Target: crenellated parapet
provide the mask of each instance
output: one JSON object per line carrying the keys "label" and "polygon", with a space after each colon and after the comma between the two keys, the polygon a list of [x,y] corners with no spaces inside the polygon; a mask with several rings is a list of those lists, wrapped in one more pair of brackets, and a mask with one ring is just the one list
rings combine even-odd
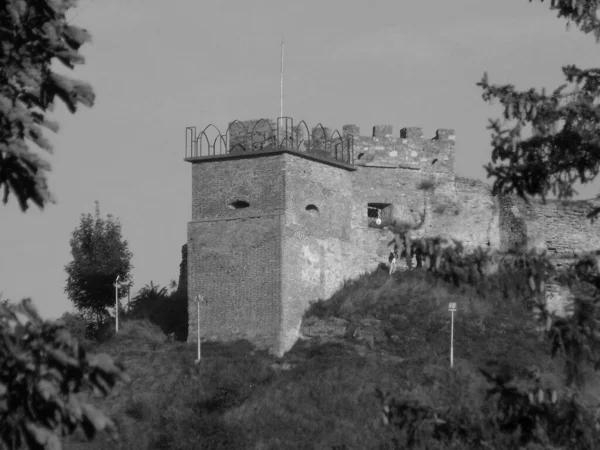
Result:
{"label": "crenellated parapet", "polygon": [[453,129],[438,129],[432,139],[425,138],[421,127],[406,127],[401,129],[399,136],[394,136],[392,125],[375,125],[371,136],[361,136],[359,127],[355,125],[344,125],[343,130],[344,136],[352,136],[354,141],[355,157],[355,164],[372,167],[391,167],[451,174],[454,173],[455,148],[455,134]]}
{"label": "crenellated parapet", "polygon": [[319,124],[311,128],[303,120],[297,123],[287,116],[275,120],[271,119],[239,120],[231,121],[224,133],[212,124],[198,132],[195,127],[186,127],[186,159],[190,159],[281,150],[288,150],[308,153],[321,158],[331,159],[348,164],[375,167],[390,167],[438,173],[454,174],[455,138],[454,129],[438,129],[432,139],[425,138],[421,127],[406,127],[401,129],[399,135],[394,136],[392,125],[374,125],[371,136],[361,136],[359,126],[349,124],[343,126],[342,133]]}

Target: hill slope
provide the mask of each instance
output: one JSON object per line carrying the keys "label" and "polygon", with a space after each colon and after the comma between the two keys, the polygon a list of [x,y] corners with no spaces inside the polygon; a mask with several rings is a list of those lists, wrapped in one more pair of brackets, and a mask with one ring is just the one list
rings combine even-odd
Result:
{"label": "hill slope", "polygon": [[[382,268],[345,285],[330,300],[317,302],[307,313],[301,329],[304,338],[279,361],[245,341],[202,344],[202,362],[196,366],[196,345],[169,342],[157,328],[148,323],[127,322],[117,337],[91,350],[107,353],[124,362],[133,381],[129,386],[118,385],[111,397],[92,401],[120,422],[122,443],[110,443],[102,437],[89,444],[75,436],[68,440],[67,449],[139,448],[192,449],[214,448],[229,449],[366,449],[407,448],[410,436],[393,427],[383,425],[381,400],[377,398],[376,389],[391,393],[406,403],[441,411],[465,421],[481,421],[494,407],[486,397],[487,382],[478,367],[484,367],[493,372],[509,371],[523,376],[535,365],[545,386],[564,392],[563,360],[549,358],[548,345],[514,293],[494,287],[458,288],[418,271],[395,274],[391,278]],[[449,302],[456,302],[458,307],[455,317],[455,368],[449,368],[450,324]],[[586,395],[592,395],[598,380],[590,375]],[[447,447],[452,448],[491,448],[479,443],[476,447]]]}

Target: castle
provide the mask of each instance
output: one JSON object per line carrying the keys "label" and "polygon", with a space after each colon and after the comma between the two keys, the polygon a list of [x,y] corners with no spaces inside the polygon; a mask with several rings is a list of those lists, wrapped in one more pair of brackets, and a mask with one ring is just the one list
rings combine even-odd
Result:
{"label": "castle", "polygon": [[388,227],[395,221],[421,226],[422,236],[445,236],[461,240],[467,250],[480,246],[501,250],[527,245],[545,249],[558,260],[573,258],[574,253],[600,248],[599,227],[584,218],[589,209],[600,204],[599,200],[527,204],[517,197],[493,197],[488,184],[456,176],[454,169],[456,144],[454,130],[438,129],[432,139],[424,138],[421,128],[402,128],[397,137],[389,125],[375,125],[371,136],[361,136],[358,127],[346,124],[340,133],[319,125],[310,130],[304,121],[295,125],[290,117],[269,120],[233,121],[223,135],[217,128],[215,139],[208,138],[212,125],[198,133],[195,127],[186,128],[186,161],[192,164],[192,217],[188,225],[188,277],[189,341],[197,340],[197,296],[201,294],[206,301],[200,304],[200,329],[203,340],[244,338],[281,356],[296,343],[303,314],[311,301],[331,296],[345,280],[374,269],[382,262],[386,262],[393,236]]}

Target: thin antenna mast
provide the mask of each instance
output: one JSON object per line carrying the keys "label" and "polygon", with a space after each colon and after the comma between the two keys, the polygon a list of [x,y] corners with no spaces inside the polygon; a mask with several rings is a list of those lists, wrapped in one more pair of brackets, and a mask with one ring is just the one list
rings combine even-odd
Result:
{"label": "thin antenna mast", "polygon": [[284,42],[282,39],[281,48],[281,82],[280,103],[280,117],[283,117],[283,94],[284,68]]}
{"label": "thin antenna mast", "polygon": [[283,92],[284,70],[284,42],[282,38],[281,47],[281,59],[280,82],[280,112],[278,122],[278,139],[279,143],[281,143],[280,129],[282,125],[281,123],[283,115]]}

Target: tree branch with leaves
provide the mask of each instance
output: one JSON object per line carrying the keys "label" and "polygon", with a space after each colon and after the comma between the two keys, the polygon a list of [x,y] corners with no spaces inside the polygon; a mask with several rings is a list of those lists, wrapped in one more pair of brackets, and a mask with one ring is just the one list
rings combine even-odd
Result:
{"label": "tree branch with leaves", "polygon": [[21,210],[26,212],[29,200],[42,209],[47,203],[54,201],[48,187],[47,173],[52,169],[48,162],[40,156],[36,149],[52,153],[52,146],[44,134],[44,129],[58,132],[58,124],[49,119],[48,113],[52,111],[57,96],[65,104],[71,113],[75,113],[79,104],[92,107],[95,97],[90,84],[51,71],[52,62],[56,59],[71,70],[75,65],[84,63],[84,58],[78,51],[83,44],[91,40],[89,33],[85,30],[69,24],[66,19],[66,12],[77,5],[77,0],[4,0],[0,5],[0,187],[3,191],[3,203],[7,204],[10,194],[16,196]]}
{"label": "tree branch with leaves", "polygon": [[[499,101],[503,108],[503,119],[491,119],[488,129],[492,130],[492,162],[485,167],[489,178],[494,178],[493,194],[515,193],[527,200],[527,196],[539,196],[544,200],[551,193],[561,199],[569,198],[578,193],[572,187],[578,182],[585,184],[594,180],[600,169],[600,68],[581,69],[573,65],[566,65],[562,70],[567,82],[550,93],[532,88],[526,91],[517,91],[513,85],[491,85],[487,73],[477,85],[483,89],[482,97],[486,102]],[[558,17],[567,19],[567,24],[573,22],[583,33],[592,33],[600,41],[599,0],[552,0],[549,8],[558,12]],[[523,136],[527,130],[531,131],[528,137]]]}
{"label": "tree branch with leaves", "polygon": [[17,305],[0,304],[0,448],[15,449],[23,448],[61,450],[61,438],[71,435],[80,427],[89,440],[93,439],[98,431],[106,431],[114,439],[118,439],[117,425],[101,411],[89,404],[82,402],[77,394],[89,390],[100,396],[106,396],[114,387],[118,381],[132,382],[123,365],[104,354],[88,354],[60,321],[43,321],[28,298]]}

